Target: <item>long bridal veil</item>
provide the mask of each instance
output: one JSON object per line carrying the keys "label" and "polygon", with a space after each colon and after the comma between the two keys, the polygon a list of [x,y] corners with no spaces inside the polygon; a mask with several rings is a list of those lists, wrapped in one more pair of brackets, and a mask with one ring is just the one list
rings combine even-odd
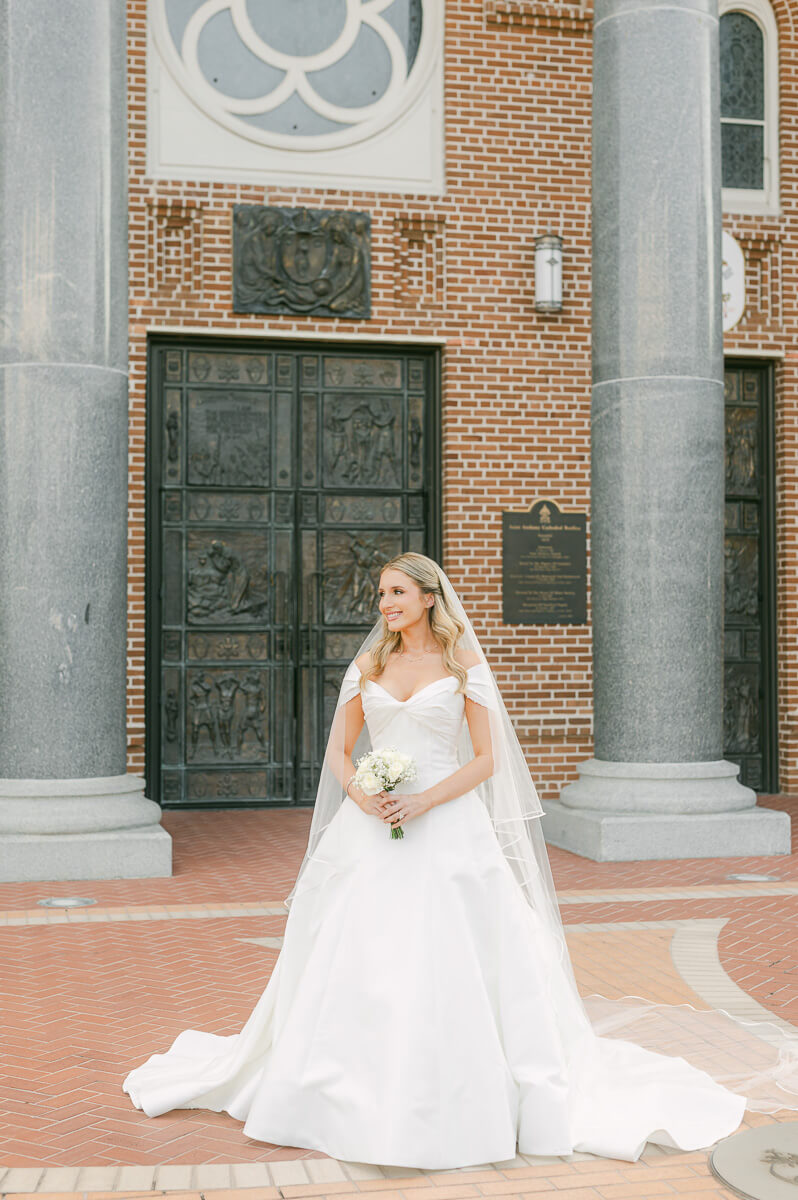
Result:
{"label": "long bridal veil", "polygon": [[[722,1009],[700,1009],[689,1003],[665,1004],[637,996],[607,996],[594,992],[581,997],[574,976],[539,817],[544,814],[522,750],[492,672],[463,605],[446,574],[438,566],[443,594],[450,611],[463,626],[460,647],[477,655],[485,681],[489,680],[489,716],[495,773],[476,789],[491,819],[494,832],[523,897],[533,911],[547,943],[548,959],[555,966],[547,978],[551,1002],[567,1008],[601,1037],[623,1038],[657,1052],[681,1056],[734,1092],[745,1096],[748,1109],[772,1113],[784,1109],[798,1110],[798,1030],[778,1018],[749,1020]],[[359,672],[353,662],[344,676],[332,721],[318,786],[306,851],[294,887],[284,903],[289,907],[299,892],[322,885],[334,862],[325,860],[323,835],[344,799],[346,705],[359,691]],[[457,755],[461,765],[473,757],[467,721],[463,722]],[[384,623],[381,616],[357,650],[355,659],[371,648],[383,633]],[[352,753],[355,759],[372,748],[365,726]]]}

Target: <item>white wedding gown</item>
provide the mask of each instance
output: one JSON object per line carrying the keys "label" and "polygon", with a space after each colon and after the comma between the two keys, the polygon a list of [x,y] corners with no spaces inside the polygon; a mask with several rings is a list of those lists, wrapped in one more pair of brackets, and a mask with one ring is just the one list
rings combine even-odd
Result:
{"label": "white wedding gown", "polygon": [[[516,1154],[565,1155],[577,1150],[634,1161],[648,1140],[688,1150],[707,1146],[738,1128],[746,1101],[680,1058],[658,1055],[631,1042],[595,1036],[501,850],[486,810],[476,792],[469,792],[406,823],[404,839],[391,839],[388,826],[346,797],[301,876],[288,916],[284,944],[271,978],[240,1033],[224,1037],[188,1028],[164,1054],[155,1054],[126,1077],[122,1086],[136,1106],[152,1117],[178,1107],[225,1111],[241,1122],[247,1137],[275,1144],[320,1150],[337,1159],[435,1170],[508,1160]],[[419,791],[457,769],[456,747],[465,709],[454,676],[446,676],[401,702],[372,680],[362,699],[372,745],[394,746],[415,756],[420,776],[397,791]],[[489,669],[480,663],[468,671],[468,696],[487,705]],[[359,669],[353,662],[347,676],[356,681]]]}

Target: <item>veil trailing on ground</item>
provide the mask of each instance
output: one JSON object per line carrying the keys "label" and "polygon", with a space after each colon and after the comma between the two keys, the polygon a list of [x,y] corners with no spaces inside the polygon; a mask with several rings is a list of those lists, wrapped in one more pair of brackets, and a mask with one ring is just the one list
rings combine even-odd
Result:
{"label": "veil trailing on ground", "polygon": [[[581,997],[575,980],[539,817],[544,814],[533,780],[489,664],[458,595],[443,570],[437,567],[447,608],[464,627],[458,648],[476,655],[486,689],[481,689],[488,711],[494,763],[494,774],[475,789],[483,802],[508,865],[545,938],[550,966],[547,982],[551,1001],[594,1035],[628,1040],[656,1052],[682,1057],[731,1090],[746,1097],[748,1108],[764,1112],[798,1108],[798,1029],[768,1013],[749,1000],[746,1015],[719,1008],[699,1008],[689,1003],[665,1004],[630,995],[605,996],[594,992]],[[306,889],[321,886],[326,878],[325,834],[344,800],[347,775],[345,748],[348,703],[360,694],[360,673],[353,659],[341,685],[322,766],[306,851],[294,887],[285,902],[287,908]],[[355,660],[376,644],[387,627],[381,615],[356,652]],[[458,761],[461,766],[473,756],[468,725],[464,719],[458,746]],[[372,748],[365,724],[352,754],[353,761]]]}

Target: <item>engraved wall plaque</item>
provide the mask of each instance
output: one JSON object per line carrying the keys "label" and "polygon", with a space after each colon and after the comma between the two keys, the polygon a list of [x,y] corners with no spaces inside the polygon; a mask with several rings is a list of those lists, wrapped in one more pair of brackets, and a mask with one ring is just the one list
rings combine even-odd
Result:
{"label": "engraved wall plaque", "polygon": [[502,540],[503,622],[507,624],[586,624],[586,514],[561,512],[555,501],[543,500],[534,504],[529,512],[503,512]]}
{"label": "engraved wall plaque", "polygon": [[235,204],[233,215],[233,310],[237,312],[284,313],[364,319],[371,316],[370,299],[370,214],[350,211],[295,209]]}

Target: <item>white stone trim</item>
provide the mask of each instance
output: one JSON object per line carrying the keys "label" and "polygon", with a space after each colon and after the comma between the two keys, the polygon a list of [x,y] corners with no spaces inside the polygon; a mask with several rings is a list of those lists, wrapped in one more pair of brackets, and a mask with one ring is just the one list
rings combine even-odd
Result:
{"label": "white stone trim", "polygon": [[[216,918],[278,916],[286,919],[287,911],[284,903],[275,901],[270,903],[205,905],[201,904],[169,904],[150,906],[105,906],[62,909],[44,909],[6,910],[0,911],[0,928],[10,926],[128,922],[132,921],[143,922],[180,919],[201,920]],[[90,882],[85,889],[90,890]]]}
{"label": "white stone trim", "polygon": [[[146,335],[158,335],[162,334],[200,337],[253,338],[283,342],[298,341],[331,344],[339,342],[356,343],[360,342],[387,345],[423,345],[442,346],[448,343],[462,344],[462,339],[438,335],[387,333],[357,333],[340,330],[326,331],[312,331],[290,328],[275,328],[241,329],[211,324],[206,326],[190,325],[150,324],[145,327]],[[132,322],[134,332],[136,323]]]}
{"label": "white stone trim", "polygon": [[778,30],[769,0],[719,0],[719,17],[728,12],[741,12],[750,17],[758,24],[763,34],[765,85],[764,154],[764,170],[765,188],[760,190],[722,188],[722,206],[724,212],[753,215],[776,216],[781,214],[779,199],[779,69]]}
{"label": "white stone trim", "polygon": [[[346,131],[297,139],[256,128],[238,117],[257,102],[226,100],[202,77],[193,54],[201,16],[232,6],[241,21],[246,8],[241,0],[209,0],[189,23],[184,40],[189,62],[178,56],[167,27],[162,0],[148,5],[147,56],[147,174],[153,178],[252,183],[276,187],[329,187],[381,192],[443,194],[444,186],[444,0],[425,0],[421,45],[410,73],[364,113],[366,118]],[[334,106],[310,95],[297,59],[284,87],[297,92],[324,116],[333,117]],[[396,46],[402,47],[378,12],[374,2],[367,8],[367,23],[380,30],[387,45],[394,38],[392,58],[396,67]],[[338,42],[349,36],[357,0],[349,0],[350,18]],[[252,30],[246,38],[260,41]]]}
{"label": "white stone trim", "polygon": [[[671,957],[679,974],[695,993],[714,1009],[722,1009],[739,1020],[758,1023],[762,1022],[788,1033],[794,1038],[798,1037],[798,1029],[757,1002],[728,975],[720,960],[718,945],[719,934],[729,918],[720,918],[715,920],[697,920],[681,923],[676,927],[671,946]],[[772,1040],[768,1029],[757,1029],[756,1036],[765,1041]],[[773,1040],[779,1045],[782,1039],[773,1033]]]}
{"label": "white stone trim", "polygon": [[557,896],[560,905],[616,903],[654,903],[695,899],[704,900],[738,898],[754,899],[764,896],[794,896],[798,894],[798,882],[781,883],[749,883],[641,888],[637,889],[583,889],[558,891]]}
{"label": "white stone trim", "polygon": [[[536,1157],[518,1154],[513,1160],[448,1169],[444,1172],[428,1172],[415,1168],[383,1166],[325,1158],[303,1158],[265,1162],[195,1164],[133,1165],[102,1167],[0,1167],[0,1193],[24,1192],[42,1194],[70,1191],[80,1193],[100,1189],[107,1192],[205,1191],[216,1188],[243,1189],[274,1187],[310,1186],[328,1183],[339,1184],[350,1181],[354,1186],[363,1181],[398,1179],[426,1179],[490,1169],[500,1171],[528,1166],[590,1160],[596,1157],[582,1152],[560,1157]],[[659,1152],[660,1148],[649,1144],[646,1149],[646,1157]]]}
{"label": "white stone trim", "polygon": [[[346,0],[347,13],[344,26],[334,43],[318,54],[300,57],[282,53],[265,43],[252,26],[245,0],[205,0],[188,21],[179,53],[168,29],[164,0],[150,0],[151,26],[156,48],[178,84],[211,117],[243,137],[273,147],[294,151],[328,149],[366,140],[400,118],[413,105],[430,79],[441,39],[444,0],[425,0],[422,31],[417,57],[409,74],[404,49],[395,31],[379,14],[390,0]],[[259,60],[287,73],[283,82],[269,95],[247,99],[228,97],[210,85],[199,68],[198,41],[208,21],[227,9],[242,42]],[[381,37],[391,59],[391,79],[385,93],[373,103],[358,109],[348,109],[322,99],[306,76],[338,62],[353,46],[363,25],[369,26]],[[295,91],[314,112],[338,123],[353,123],[352,128],[336,133],[299,138],[267,131],[239,122],[235,117],[275,110]]]}
{"label": "white stone trim", "polygon": [[[72,925],[92,923],[143,922],[171,920],[202,920],[219,918],[268,916],[286,918],[287,910],[283,901],[274,900],[253,903],[185,904],[173,902],[149,905],[103,905],[64,909],[50,908],[0,909],[0,928],[9,926]],[[726,885],[628,889],[564,889],[558,892],[558,901],[561,907],[582,905],[658,903],[672,901],[772,897],[798,895],[798,881],[781,883],[738,883]],[[676,918],[663,922],[606,922],[584,926],[568,923],[568,930],[591,929],[650,928],[664,924],[675,925],[680,923]],[[269,946],[276,937],[272,936],[265,938],[241,938],[235,939]],[[91,890],[89,881],[85,890]]]}
{"label": "white stone trim", "polygon": [[[610,933],[615,931],[674,930],[670,951],[675,970],[690,989],[714,1010],[722,1010],[740,1021],[766,1024],[787,1033],[793,1038],[798,1038],[798,1029],[757,1002],[729,976],[721,963],[718,946],[719,934],[730,918],[702,919],[688,918],[641,922],[588,923],[565,926],[566,934],[591,932]],[[780,1044],[783,1039],[776,1033],[770,1034],[768,1029],[758,1028],[755,1035],[764,1041]]]}
{"label": "white stone trim", "polygon": [[665,931],[669,929],[688,929],[697,925],[704,924],[724,926],[727,918],[702,922],[699,918],[668,918],[653,921],[603,922],[590,922],[564,925],[566,934],[622,932],[633,932],[657,930]]}

